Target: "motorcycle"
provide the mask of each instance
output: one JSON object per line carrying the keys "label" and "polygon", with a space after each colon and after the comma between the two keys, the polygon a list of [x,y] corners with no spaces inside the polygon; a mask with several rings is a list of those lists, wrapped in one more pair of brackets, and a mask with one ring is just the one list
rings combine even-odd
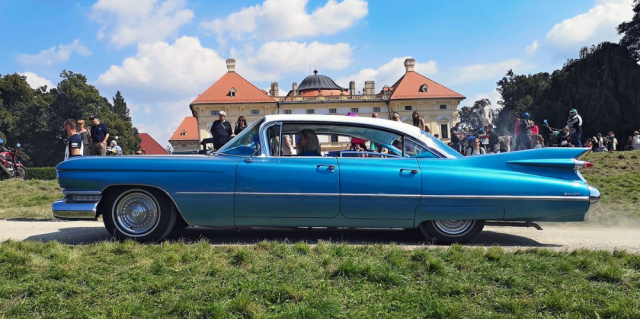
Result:
{"label": "motorcycle", "polygon": [[25,180],[27,175],[27,171],[23,164],[19,160],[19,150],[22,144],[18,143],[15,148],[8,148],[4,146],[4,140],[0,138],[0,180],[7,178],[19,178]]}

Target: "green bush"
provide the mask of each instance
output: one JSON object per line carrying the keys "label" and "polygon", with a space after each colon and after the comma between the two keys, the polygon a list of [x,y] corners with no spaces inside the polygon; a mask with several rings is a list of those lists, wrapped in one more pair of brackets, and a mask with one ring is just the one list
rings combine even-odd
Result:
{"label": "green bush", "polygon": [[54,180],[57,178],[56,173],[55,167],[36,167],[32,168],[27,168],[27,179],[50,180]]}

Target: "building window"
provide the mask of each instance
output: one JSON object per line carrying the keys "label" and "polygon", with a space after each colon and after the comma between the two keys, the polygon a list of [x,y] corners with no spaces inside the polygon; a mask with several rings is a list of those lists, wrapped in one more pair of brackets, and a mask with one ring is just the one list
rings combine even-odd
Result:
{"label": "building window", "polygon": [[284,110],[284,114],[292,114],[292,110]]}
{"label": "building window", "polygon": [[447,108],[447,106],[445,105],[440,105],[440,109],[442,110],[446,110]]}
{"label": "building window", "polygon": [[259,110],[255,109],[253,110],[251,110],[251,115],[257,115],[261,114],[259,112]]}
{"label": "building window", "polygon": [[338,143],[338,135],[331,135],[330,138],[331,138],[331,142],[334,143]]}
{"label": "building window", "polygon": [[427,84],[423,84],[420,88],[420,91],[424,93],[428,93],[428,88]]}
{"label": "building window", "polygon": [[408,105],[406,106],[405,107],[405,111],[411,111],[412,110],[412,106]]}
{"label": "building window", "polygon": [[180,134],[181,136],[185,136],[186,134],[186,130],[183,130]]}
{"label": "building window", "polygon": [[308,114],[314,114],[315,112],[315,110],[313,109],[307,109],[306,112]]}
{"label": "building window", "polygon": [[449,136],[448,124],[442,124],[440,125],[441,129],[441,138],[449,138],[448,134]]}
{"label": "building window", "polygon": [[229,92],[229,96],[234,97],[236,96],[236,90],[235,88],[231,88],[231,90]]}
{"label": "building window", "polygon": [[358,113],[359,111],[359,109],[357,108],[351,108],[351,112],[354,113]]}
{"label": "building window", "polygon": [[373,112],[380,112],[380,107],[373,107]]}
{"label": "building window", "polygon": [[330,108],[329,111],[330,114],[335,114],[337,113],[337,109],[333,108]]}
{"label": "building window", "polygon": [[187,144],[181,144],[181,146],[182,148],[186,148],[187,146]]}
{"label": "building window", "polygon": [[211,113],[212,116],[216,116],[219,115],[219,110],[212,110]]}

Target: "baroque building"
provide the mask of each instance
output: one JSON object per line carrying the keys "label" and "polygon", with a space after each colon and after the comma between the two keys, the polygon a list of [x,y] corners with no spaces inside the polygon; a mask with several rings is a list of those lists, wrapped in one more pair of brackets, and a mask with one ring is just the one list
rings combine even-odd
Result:
{"label": "baroque building", "polygon": [[405,123],[412,124],[412,112],[417,111],[423,117],[432,134],[438,134],[443,141],[450,141],[449,130],[459,120],[457,108],[464,96],[416,72],[414,59],[409,58],[404,61],[405,74],[391,86],[386,85],[378,92],[374,81],[366,81],[361,93],[356,91],[355,82],[351,81],[348,88],[339,87],[330,77],[318,74],[317,70],[302,80],[299,85],[294,82],[286,95],[280,96],[277,82],[272,83],[269,92],[260,89],[235,72],[236,60],[231,58],[226,61],[228,72],[196,98],[189,106],[196,120],[199,141],[211,137],[209,132],[212,122],[217,120],[220,111],[226,112],[226,118],[234,127],[239,116],[244,116],[250,124],[268,114],[334,114],[342,117],[350,112],[369,117],[374,113],[378,113],[381,119],[390,119],[393,112],[398,112]]}

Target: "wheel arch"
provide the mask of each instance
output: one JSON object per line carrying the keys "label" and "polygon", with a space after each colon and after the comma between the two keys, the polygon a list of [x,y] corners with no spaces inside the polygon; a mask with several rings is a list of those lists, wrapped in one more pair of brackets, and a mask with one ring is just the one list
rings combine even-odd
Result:
{"label": "wheel arch", "polygon": [[177,222],[181,221],[190,226],[191,226],[182,215],[179,207],[175,201],[168,192],[163,189],[159,187],[155,186],[140,184],[115,184],[107,186],[102,192],[101,191],[103,199],[101,199],[97,207],[98,215],[103,215],[103,210],[104,198],[114,192],[117,192],[118,190],[122,190],[134,188],[151,189],[159,191],[164,196],[169,200],[175,210],[177,214]]}

